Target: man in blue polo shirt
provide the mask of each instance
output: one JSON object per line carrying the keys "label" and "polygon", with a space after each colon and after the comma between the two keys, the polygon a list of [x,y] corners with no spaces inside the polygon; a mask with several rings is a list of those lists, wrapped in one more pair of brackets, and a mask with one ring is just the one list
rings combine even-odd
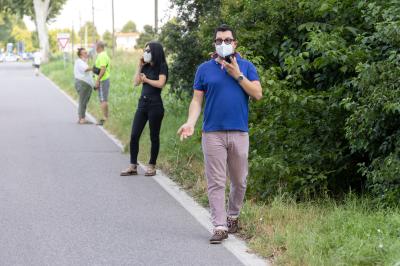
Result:
{"label": "man in blue polo shirt", "polygon": [[[216,51],[212,59],[200,65],[197,70],[194,83],[194,92],[192,101],[190,105],[188,119],[186,123],[177,131],[182,140],[193,135],[195,125],[201,113],[203,100],[205,98],[202,144],[208,188],[208,193],[214,233],[210,240],[211,244],[218,244],[228,237],[228,233],[236,233],[238,229],[238,219],[245,195],[248,171],[248,156],[249,146],[248,125],[249,97],[258,100],[262,98],[262,89],[256,69],[252,63],[242,58],[235,51],[237,44],[234,31],[228,25],[222,25],[215,30],[215,39],[214,43]],[[228,208],[228,213],[225,207],[225,192],[227,172],[230,178],[231,183]]]}

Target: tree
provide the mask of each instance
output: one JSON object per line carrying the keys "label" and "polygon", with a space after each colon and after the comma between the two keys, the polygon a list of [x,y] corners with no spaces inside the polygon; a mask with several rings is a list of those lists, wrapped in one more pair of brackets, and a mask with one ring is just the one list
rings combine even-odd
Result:
{"label": "tree", "polygon": [[137,32],[137,28],[135,23],[132,21],[128,21],[123,27],[121,31],[122,32],[126,33],[133,32]]}
{"label": "tree", "polygon": [[11,33],[13,29],[13,26],[17,26],[22,27],[23,21],[15,15],[10,14],[7,12],[0,12],[0,41],[3,42],[1,46],[5,46],[6,43],[11,42],[15,42],[15,40]]}
{"label": "tree", "polygon": [[42,57],[44,62],[48,61],[49,57],[49,42],[47,24],[50,20],[56,17],[61,9],[66,0],[4,0],[0,0],[0,9],[9,11],[9,12],[20,15],[21,17],[24,15],[30,16],[34,21],[36,26],[40,47],[42,53]]}
{"label": "tree", "polygon": [[107,30],[108,31],[105,31],[102,37],[103,42],[105,42],[107,46],[108,47],[112,47],[112,34],[111,32]]}
{"label": "tree", "polygon": [[172,59],[172,63],[170,69],[171,74],[169,80],[172,90],[180,94],[186,91],[191,92],[192,83],[197,66],[205,59],[210,57],[210,52],[213,52],[213,29],[224,21],[221,15],[221,6],[223,1],[219,0],[201,0],[195,1],[175,0],[171,0],[172,7],[177,11],[177,17],[168,22],[162,29],[160,36],[160,40],[164,45],[168,54]]}
{"label": "tree", "polygon": [[21,27],[17,25],[15,25],[12,30],[11,35],[17,43],[18,42],[20,41],[23,42],[25,46],[25,50],[29,51],[33,51],[34,47],[33,44],[32,35],[30,31],[23,27]]}
{"label": "tree", "polygon": [[[94,43],[100,39],[100,35],[98,34],[97,29],[93,23],[88,21],[81,27],[78,34],[81,39],[81,40],[85,40],[86,37],[87,39],[87,43]],[[95,40],[93,40],[93,31],[95,34]]]}
{"label": "tree", "polygon": [[44,62],[47,62],[49,58],[50,48],[49,44],[47,24],[48,16],[50,5],[50,0],[33,0],[34,12],[34,17],[37,30],[39,39],[40,47],[42,51],[42,58]]}
{"label": "tree", "polygon": [[157,39],[157,35],[154,30],[152,26],[148,25],[144,25],[144,30],[140,35],[137,41],[137,43],[135,47],[137,49],[143,49],[146,43],[153,40]]}
{"label": "tree", "polygon": [[23,41],[25,45],[25,49],[28,51],[33,51],[31,50],[38,48],[38,43],[34,42],[35,34],[28,31],[24,22],[19,16],[11,14],[7,12],[0,12],[0,47],[3,48],[8,42],[14,43],[18,41]]}

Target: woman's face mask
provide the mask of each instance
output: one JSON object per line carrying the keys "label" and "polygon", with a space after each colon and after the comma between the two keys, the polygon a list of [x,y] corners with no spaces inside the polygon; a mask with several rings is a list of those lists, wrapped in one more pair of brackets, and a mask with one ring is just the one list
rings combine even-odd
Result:
{"label": "woman's face mask", "polygon": [[216,45],[216,50],[217,54],[221,57],[225,57],[233,54],[234,53],[234,49],[232,43],[230,44],[225,44],[225,42],[221,42],[223,43],[219,45]]}
{"label": "woman's face mask", "polygon": [[152,61],[152,57],[151,52],[147,51],[145,51],[143,55],[143,59],[145,63],[150,63]]}

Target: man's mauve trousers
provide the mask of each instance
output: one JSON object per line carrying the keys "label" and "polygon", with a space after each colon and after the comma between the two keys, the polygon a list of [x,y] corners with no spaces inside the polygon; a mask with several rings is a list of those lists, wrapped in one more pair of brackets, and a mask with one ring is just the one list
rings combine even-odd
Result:
{"label": "man's mauve trousers", "polygon": [[[202,147],[204,155],[205,167],[205,173],[207,178],[208,190],[208,195],[212,218],[212,222],[215,228],[227,229],[227,215],[233,217],[238,217],[243,203],[247,184],[248,166],[249,137],[247,132],[231,131],[219,131],[217,132],[211,132],[203,133],[202,138]],[[226,212],[225,201],[225,192],[227,177],[228,175],[231,181],[228,209]]]}

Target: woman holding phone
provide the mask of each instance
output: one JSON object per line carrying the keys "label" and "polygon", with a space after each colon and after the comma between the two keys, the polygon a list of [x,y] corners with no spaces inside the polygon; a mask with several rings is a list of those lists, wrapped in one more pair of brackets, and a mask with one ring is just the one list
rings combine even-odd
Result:
{"label": "woman holding phone", "polygon": [[159,137],[162,121],[164,114],[164,109],[161,96],[161,92],[167,81],[168,77],[168,68],[163,47],[159,42],[153,41],[146,44],[143,56],[140,59],[137,71],[134,77],[134,86],[142,85],[142,92],[138,103],[138,107],[133,120],[130,143],[130,164],[128,168],[121,172],[121,176],[137,175],[137,159],[139,151],[139,140],[147,121],[149,122],[151,145],[151,155],[148,166],[145,173],[146,176],[152,176],[156,175],[156,163],[160,147],[160,141]]}

